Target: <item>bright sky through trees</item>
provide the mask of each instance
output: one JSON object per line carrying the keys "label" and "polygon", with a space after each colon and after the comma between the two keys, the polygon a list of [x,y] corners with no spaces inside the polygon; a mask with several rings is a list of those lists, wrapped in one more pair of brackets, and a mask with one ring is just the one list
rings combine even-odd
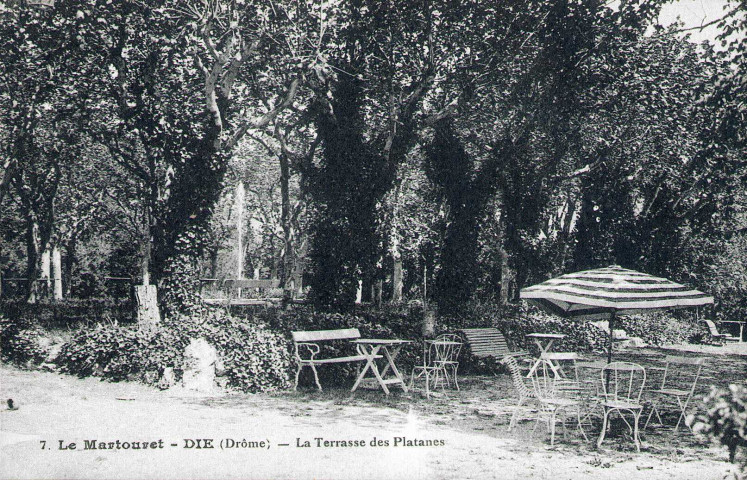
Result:
{"label": "bright sky through trees", "polygon": [[665,4],[662,9],[659,19],[662,25],[666,26],[670,25],[679,19],[684,24],[684,28],[694,30],[688,30],[692,42],[697,43],[707,40],[716,45],[718,50],[719,46],[714,40],[719,31],[717,25],[710,25],[701,30],[696,27],[705,25],[723,16],[726,12],[724,9],[727,3],[723,0],[680,0],[671,3]]}

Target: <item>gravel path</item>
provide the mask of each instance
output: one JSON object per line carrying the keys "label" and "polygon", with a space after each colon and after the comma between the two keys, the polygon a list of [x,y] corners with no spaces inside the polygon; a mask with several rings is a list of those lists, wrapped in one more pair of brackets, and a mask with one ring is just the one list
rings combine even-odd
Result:
{"label": "gravel path", "polygon": [[[232,395],[221,397],[204,397],[179,389],[161,392],[133,383],[110,383],[43,372],[24,371],[2,365],[0,371],[2,399],[13,398],[20,408],[0,411],[0,478],[25,478],[196,478],[451,479],[489,478],[616,479],[721,479],[732,469],[721,450],[703,446],[696,456],[686,449],[677,454],[608,450],[597,452],[568,440],[550,448],[541,432],[534,437],[513,437],[505,433],[505,418],[479,413],[490,406],[478,399],[443,398],[428,404],[417,396],[401,395],[377,405],[380,392],[364,392],[339,400],[342,392],[318,395],[287,392],[271,395]],[[212,439],[214,449],[199,448],[196,439]],[[464,390],[477,389],[485,380],[466,381]],[[454,405],[452,420],[437,405]]]}

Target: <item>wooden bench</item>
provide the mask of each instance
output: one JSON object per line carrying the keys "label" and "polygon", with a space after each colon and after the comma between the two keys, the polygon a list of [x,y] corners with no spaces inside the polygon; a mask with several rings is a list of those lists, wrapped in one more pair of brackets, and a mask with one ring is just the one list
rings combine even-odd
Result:
{"label": "wooden bench", "polygon": [[[350,328],[348,329],[305,331],[293,331],[292,336],[294,344],[294,352],[295,358],[298,364],[295,380],[294,390],[297,388],[300,374],[303,367],[308,366],[312,369],[318,389],[322,390],[316,368],[317,365],[366,361],[370,358],[374,359],[378,358],[382,358],[382,355],[372,355],[374,356],[363,355],[359,353],[354,355],[330,358],[317,358],[316,356],[320,350],[319,342],[330,341],[353,340],[362,338],[357,328]],[[300,348],[304,348],[309,355],[305,358],[301,356]]]}
{"label": "wooden bench", "polygon": [[499,361],[508,356],[514,357],[528,355],[527,351],[510,351],[506,340],[503,334],[495,328],[472,328],[461,330],[464,334],[470,346],[471,352],[475,357],[482,358],[492,357]]}
{"label": "wooden bench", "polygon": [[[204,303],[215,305],[224,305],[227,309],[231,306],[246,306],[255,305],[264,306],[273,305],[281,302],[282,298],[278,296],[267,295],[271,289],[277,289],[281,288],[280,279],[227,279],[222,281],[215,279],[201,279],[201,294]],[[204,294],[205,286],[210,284],[217,286],[221,293],[221,297],[211,297]],[[248,292],[257,293],[249,297],[244,296]]]}

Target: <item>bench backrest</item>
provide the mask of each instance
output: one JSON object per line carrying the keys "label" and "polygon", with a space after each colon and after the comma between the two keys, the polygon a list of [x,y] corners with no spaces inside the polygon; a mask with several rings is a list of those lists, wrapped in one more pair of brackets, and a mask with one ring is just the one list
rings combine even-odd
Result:
{"label": "bench backrest", "polygon": [[223,289],[233,289],[270,288],[280,288],[280,279],[226,279],[223,283]]}
{"label": "bench backrest", "polygon": [[469,343],[473,355],[480,358],[485,357],[490,357],[501,358],[511,354],[505,338],[503,334],[495,328],[473,328],[462,330]]}
{"label": "bench backrest", "polygon": [[306,331],[292,331],[292,337],[294,342],[314,342],[321,341],[344,340],[350,340],[357,339],[361,337],[359,330],[356,328],[351,328],[347,329],[326,330]]}

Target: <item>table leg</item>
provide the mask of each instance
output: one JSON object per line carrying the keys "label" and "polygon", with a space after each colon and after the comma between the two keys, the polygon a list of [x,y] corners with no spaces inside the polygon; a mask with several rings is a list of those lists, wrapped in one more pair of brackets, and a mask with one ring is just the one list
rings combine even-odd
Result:
{"label": "table leg", "polygon": [[387,358],[388,362],[380,372],[382,377],[385,377],[391,365],[394,370],[396,370],[394,363],[394,361],[399,353],[403,345],[398,345],[394,347],[394,351],[390,355],[388,349],[384,345],[384,351]]}
{"label": "table leg", "polygon": [[394,375],[399,381],[402,387],[404,392],[407,393],[408,389],[403,379],[401,374],[394,363],[397,356],[403,345],[399,345],[394,347],[394,351],[390,352],[388,348],[384,347],[384,353],[387,359],[388,363],[381,372],[381,377],[384,378],[390,367]]}
{"label": "table leg", "polygon": [[390,393],[381,375],[375,362],[375,357],[381,348],[379,345],[373,346],[370,351],[366,351],[365,346],[359,344],[358,349],[359,353],[367,357],[367,362],[351,390],[352,393],[357,389],[369,369],[374,373],[374,375],[381,387],[388,396]]}
{"label": "table leg", "polygon": [[362,345],[357,346],[358,353],[367,357],[367,361],[365,366],[359,373],[355,383],[351,391],[355,391],[361,382],[364,378],[368,370],[372,365],[374,360],[373,356],[377,353],[378,348],[372,346],[371,352],[368,352],[366,346]]}
{"label": "table leg", "polygon": [[[539,348],[540,352],[539,356],[537,360],[530,370],[526,377],[529,378],[532,376],[541,363],[543,354],[548,353],[555,339],[550,339],[544,349],[539,339],[534,339],[534,343],[535,342]],[[550,363],[551,367],[552,367],[555,374],[557,377],[557,373],[551,362]]]}

